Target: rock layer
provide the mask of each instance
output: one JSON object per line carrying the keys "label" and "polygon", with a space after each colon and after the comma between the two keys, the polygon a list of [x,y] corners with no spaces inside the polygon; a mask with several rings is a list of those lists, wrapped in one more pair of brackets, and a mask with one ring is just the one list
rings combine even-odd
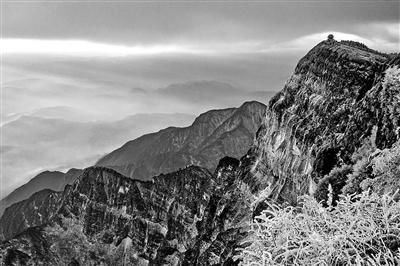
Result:
{"label": "rock layer", "polygon": [[298,195],[313,194],[319,180],[336,166],[351,162],[351,156],[372,133],[373,127],[377,129],[376,144],[379,149],[390,147],[399,136],[399,116],[392,116],[392,110],[398,108],[400,103],[394,98],[385,97],[385,92],[382,87],[385,69],[399,64],[399,58],[391,60],[388,56],[360,46],[353,42],[337,42],[333,40],[327,40],[314,47],[297,65],[294,73],[285,85],[284,89],[269,102],[265,122],[258,132],[255,146],[256,162],[252,169],[263,190],[264,197],[283,202],[295,203]]}
{"label": "rock layer", "polygon": [[[61,216],[74,217],[83,222],[84,233],[96,241],[107,243],[120,243],[127,238],[132,239],[132,245],[141,260],[151,265],[185,265],[189,264],[210,265],[231,260],[235,245],[231,245],[237,240],[238,230],[235,225],[249,218],[245,212],[241,211],[249,201],[247,196],[239,196],[240,186],[236,179],[239,161],[232,158],[225,158],[220,164],[214,176],[206,169],[192,166],[170,174],[157,176],[153,181],[139,181],[125,177],[113,170],[99,167],[88,168],[72,186],[68,186],[59,201],[59,209],[48,220],[56,221]],[[40,239],[50,245],[50,240],[42,226],[27,231],[16,237],[16,239],[23,239],[24,244],[15,245],[15,239],[4,242],[2,246],[2,260],[20,259],[29,258],[29,263],[50,263],[58,260],[53,255],[36,257],[31,255],[40,252],[34,249],[43,245],[34,241]],[[107,235],[107,238],[97,239],[99,235]],[[31,238],[32,231],[35,236]]]}
{"label": "rock layer", "polygon": [[49,189],[55,191],[63,191],[65,186],[68,184],[72,184],[75,179],[82,173],[81,169],[72,168],[65,173],[58,171],[45,171],[37,175],[29,181],[29,182],[18,188],[11,193],[0,201],[0,216],[2,216],[4,211],[8,207],[15,203],[22,201],[27,199],[37,192],[42,190]]}
{"label": "rock layer", "polygon": [[[138,256],[149,265],[233,265],[238,262],[233,260],[237,248],[246,244],[249,223],[255,215],[272,201],[288,204],[295,203],[298,196],[307,193],[312,194],[318,181],[335,167],[345,163],[351,163],[351,156],[374,131],[376,146],[380,148],[390,147],[399,137],[399,118],[398,114],[400,89],[385,86],[385,70],[400,65],[400,58],[381,54],[356,43],[330,40],[319,43],[301,60],[283,90],[270,101],[264,123],[258,131],[255,144],[240,161],[228,157],[221,160],[214,174],[203,168],[192,166],[170,174],[157,176],[151,181],[144,182],[125,177],[113,170],[97,167],[86,169],[83,175],[71,186],[64,191],[57,214],[49,220],[55,223],[60,215],[76,217],[84,223],[84,231],[93,241],[119,244],[129,237]],[[57,261],[57,256],[53,254],[43,256],[42,250],[49,245],[43,226],[29,229],[14,239],[4,242],[0,247],[2,259],[7,262],[23,261],[34,264],[39,262],[50,263]],[[95,238],[100,233],[106,233],[109,237],[105,239]]]}
{"label": "rock layer", "polygon": [[111,168],[125,175],[135,179],[146,180],[150,180],[154,176],[164,173],[171,172],[188,165],[197,165],[213,171],[217,165],[219,159],[225,156],[229,156],[239,158],[250,148],[254,140],[254,135],[261,123],[265,110],[266,106],[261,103],[253,101],[254,102],[247,102],[238,108],[231,108],[219,110],[212,110],[200,115],[196,119],[191,126],[183,128],[170,127],[155,133],[145,135],[137,139],[131,141],[99,160],[96,165]]}
{"label": "rock layer", "polygon": [[14,204],[11,208],[7,208],[4,214],[0,220],[0,235],[1,239],[9,239],[22,232],[30,227],[47,223],[50,217],[54,215],[58,208],[62,192],[58,192],[48,189],[44,189],[34,194],[27,199]]}

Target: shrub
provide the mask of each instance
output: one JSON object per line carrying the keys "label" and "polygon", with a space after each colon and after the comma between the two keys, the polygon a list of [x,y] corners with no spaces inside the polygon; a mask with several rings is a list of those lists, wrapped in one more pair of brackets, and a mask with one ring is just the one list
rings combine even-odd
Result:
{"label": "shrub", "polygon": [[398,265],[400,261],[400,203],[394,200],[394,196],[387,194],[383,196],[365,192],[356,196],[344,196],[338,201],[336,206],[325,208],[313,198],[309,196],[302,197],[302,206],[298,208],[291,207],[281,208],[275,207],[268,211],[263,211],[250,226],[251,232],[248,240],[250,245],[239,250],[239,255],[235,258],[241,260],[241,265]]}
{"label": "shrub", "polygon": [[372,172],[372,168],[370,166],[368,159],[368,157],[364,157],[356,162],[353,166],[353,173],[349,174],[347,179],[346,184],[341,191],[345,194],[349,194],[360,193],[362,192],[361,183],[364,180],[371,177]]}
{"label": "shrub", "polygon": [[44,228],[46,232],[51,239],[52,244],[50,248],[52,252],[56,255],[59,261],[59,265],[135,265],[141,266],[146,264],[145,260],[137,256],[132,245],[132,240],[128,237],[127,237],[121,241],[120,245],[117,246],[112,243],[108,244],[101,241],[105,236],[101,233],[90,240],[88,238],[84,233],[82,224],[77,220],[72,218],[62,218],[61,225],[57,224]]}
{"label": "shrub", "polygon": [[373,178],[368,178],[361,182],[360,186],[365,190],[369,189],[378,193],[386,193],[393,192],[400,187],[400,141],[397,141],[394,146],[390,149],[386,149],[382,151],[375,157],[371,161],[372,166]]}
{"label": "shrub", "polygon": [[[389,68],[385,72],[385,76],[382,85],[383,90],[381,91],[379,96],[380,98],[380,102],[384,103],[383,108],[387,109],[387,113],[389,114],[389,119],[395,128],[398,128],[400,125],[400,120],[399,116],[400,112],[400,69],[397,65]],[[398,135],[400,132],[397,132]],[[398,139],[400,136],[397,136]]]}
{"label": "shrub", "polygon": [[56,224],[52,226],[46,227],[45,232],[51,237],[52,243],[51,249],[60,259],[60,264],[63,265],[75,264],[82,265],[87,265],[89,260],[90,243],[87,238],[83,231],[83,226],[73,219],[62,218],[62,225]]}
{"label": "shrub", "polygon": [[357,150],[352,156],[352,160],[354,164],[352,168],[352,173],[349,174],[345,185],[342,190],[342,194],[349,194],[360,193],[363,191],[360,184],[364,180],[372,176],[372,168],[370,162],[370,156],[377,151],[376,142],[377,127],[373,127],[370,138],[367,138],[361,146]]}
{"label": "shrub", "polygon": [[343,187],[346,183],[347,177],[352,171],[352,167],[348,165],[345,165],[339,168],[335,168],[319,182],[314,196],[318,202],[322,202],[323,205],[327,204],[328,196],[328,190],[329,184],[333,191],[333,202],[339,201],[339,196]]}

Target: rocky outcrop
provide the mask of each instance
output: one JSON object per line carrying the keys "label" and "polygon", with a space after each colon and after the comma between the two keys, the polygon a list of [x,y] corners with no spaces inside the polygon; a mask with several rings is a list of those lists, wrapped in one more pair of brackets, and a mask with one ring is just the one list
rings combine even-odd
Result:
{"label": "rocky outcrop", "polygon": [[81,169],[72,168],[65,173],[58,171],[45,171],[37,175],[33,178],[27,183],[20,187],[15,190],[6,197],[0,201],[0,216],[2,216],[5,209],[13,204],[27,199],[35,193],[42,190],[47,189],[58,191],[63,191],[65,186],[68,184],[72,184],[75,179],[82,173]]}
{"label": "rocky outcrop", "polygon": [[[235,224],[248,218],[247,213],[240,210],[247,207],[243,202],[249,202],[247,197],[238,196],[240,187],[236,179],[239,161],[232,158],[226,158],[221,161],[214,176],[207,170],[203,168],[192,166],[170,174],[157,176],[151,181],[143,181],[135,180],[125,177],[113,170],[99,167],[88,168],[72,186],[68,186],[59,202],[57,214],[50,215],[53,222],[62,216],[69,217],[74,217],[83,222],[84,232],[95,241],[120,244],[126,238],[132,239],[132,244],[139,257],[151,265],[183,265],[181,263],[208,265],[212,262],[220,263],[231,257],[236,245],[227,245],[237,240],[237,230]],[[23,233],[16,238],[23,239],[24,244],[14,246],[15,239],[3,243],[2,251],[3,260],[11,260],[17,253],[32,263],[57,261],[57,257],[35,257],[37,244],[31,242],[41,238],[45,242],[50,242],[42,226],[35,229],[36,238],[32,238],[29,234]],[[99,234],[104,238],[98,239]]]}
{"label": "rocky outcrop", "polygon": [[[300,194],[313,194],[320,179],[331,171],[334,167],[352,163],[351,156],[373,134],[375,145],[381,149],[391,147],[399,138],[399,88],[389,84],[385,77],[387,70],[399,66],[400,58],[387,56],[351,42],[339,42],[328,40],[317,45],[301,60],[283,90],[270,101],[264,122],[258,131],[255,144],[240,161],[232,158],[222,158],[213,174],[204,168],[191,166],[169,174],[158,176],[149,181],[134,180],[109,169],[101,167],[88,168],[74,184],[65,189],[56,215],[49,219],[54,223],[62,215],[76,218],[84,224],[84,232],[93,242],[113,243],[118,244],[130,239],[136,255],[144,263],[150,265],[235,265],[234,256],[237,248],[246,245],[249,223],[258,212],[267,207],[271,201],[288,204],[294,204]],[[33,264],[40,262],[50,264],[57,260],[57,254],[42,256],[42,250],[49,245],[48,235],[42,229],[44,225],[26,231],[15,238],[5,242],[0,247],[0,251],[3,261],[11,262],[22,261]],[[189,147],[202,147],[201,138],[185,133],[194,138],[194,142],[174,141],[180,139],[170,138],[171,144],[190,143]],[[157,145],[162,143],[152,139]],[[213,139],[211,134],[206,139]],[[201,128],[200,120],[197,125]]]}
{"label": "rocky outcrop", "polygon": [[48,189],[44,189],[34,194],[27,199],[14,204],[7,208],[0,220],[0,237],[2,240],[11,238],[27,229],[27,228],[36,226],[47,223],[51,217],[55,214],[59,206],[59,202],[62,193]]}
{"label": "rocky outcrop", "polygon": [[261,123],[265,110],[266,106],[258,102],[247,102],[238,108],[232,108],[220,110],[212,110],[200,115],[191,126],[184,128],[179,128],[171,127],[160,131],[156,133],[148,134],[127,143],[120,148],[107,155],[98,161],[96,165],[111,168],[127,176],[137,179],[146,180],[150,180],[152,176],[174,171],[189,165],[197,165],[208,169],[214,171],[219,159],[225,156],[229,156],[239,158],[250,148],[254,140],[254,136]]}
{"label": "rocky outcrop", "polygon": [[[213,181],[211,173],[204,169],[196,167],[188,167],[180,171],[155,177],[153,181],[142,182],[125,177],[112,170],[104,168],[88,168],[80,179],[67,191],[60,208],[60,213],[66,216],[73,216],[84,222],[84,231],[90,236],[106,230],[113,237],[112,241],[118,242],[127,237],[134,239],[135,248],[142,257],[149,260],[155,259],[159,247],[164,244],[170,248],[182,250],[186,248],[184,243],[190,241],[196,233],[196,223],[202,217],[210,196],[210,190],[213,186]],[[162,242],[165,238],[172,237],[176,240],[170,243]]]}
{"label": "rocky outcrop", "polygon": [[382,86],[386,69],[399,64],[399,60],[363,47],[354,42],[337,42],[331,39],[322,42],[312,49],[297,65],[294,73],[285,86],[269,103],[265,121],[258,132],[255,146],[256,162],[253,168],[254,175],[263,189],[263,196],[277,201],[294,203],[299,195],[313,193],[319,180],[337,166],[351,163],[351,156],[373,132],[376,127],[376,146],[381,149],[391,146],[399,137],[399,116],[394,114],[393,110],[399,110],[398,92],[388,92]]}

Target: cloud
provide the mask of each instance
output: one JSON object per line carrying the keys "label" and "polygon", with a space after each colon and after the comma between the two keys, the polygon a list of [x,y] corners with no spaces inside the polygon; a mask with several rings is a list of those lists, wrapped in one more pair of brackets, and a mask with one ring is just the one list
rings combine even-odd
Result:
{"label": "cloud", "polygon": [[229,42],[217,41],[186,43],[159,43],[143,45],[137,45],[113,44],[82,40],[72,40],[66,39],[62,40],[44,39],[23,39],[5,38],[0,41],[0,54],[7,55],[30,55],[61,56],[90,57],[126,57],[176,55],[193,55],[222,56],[240,54],[255,54],[264,52],[265,43],[261,40]]}
{"label": "cloud", "polygon": [[[8,1],[3,7],[3,38],[0,42],[0,51],[3,55],[3,107],[1,115],[4,122],[18,119],[21,114],[35,114],[40,109],[40,115],[83,119],[115,121],[131,114],[148,112],[169,113],[176,112],[198,114],[209,109],[240,105],[243,100],[260,99],[265,103],[275,91],[279,91],[301,57],[330,33],[334,34],[336,39],[350,39],[362,42],[371,48],[386,52],[399,51],[399,2],[381,1],[363,3],[359,1],[313,1],[309,3],[303,1],[231,2],[220,1],[170,2],[91,2],[25,3]],[[40,157],[35,149],[23,151],[5,143],[7,147],[1,152],[14,153],[15,158],[25,158],[27,165]],[[43,162],[51,161],[53,154],[65,154],[74,158],[85,159],[75,154],[78,150],[58,150],[48,147],[48,157],[43,155]],[[216,86],[188,83],[194,80],[216,80],[233,85],[225,90],[223,83],[217,91]],[[17,171],[25,167],[24,163],[18,165],[18,160],[10,160],[8,168]],[[63,110],[55,106],[79,109],[76,113],[63,114]],[[36,144],[48,129],[36,139],[25,138]],[[60,136],[72,134],[71,130],[65,129]],[[41,164],[40,167],[56,167],[56,165]],[[24,173],[13,176],[28,178]]]}
{"label": "cloud", "polygon": [[[269,47],[262,51],[269,53],[275,53],[294,52],[307,51],[321,41],[326,39],[329,34],[333,34],[336,40],[350,40],[360,42],[366,44],[370,48],[385,52],[399,52],[399,40],[393,40],[392,36],[387,36],[374,37],[362,36],[355,34],[342,32],[332,31],[323,32],[306,35],[289,41],[276,44]],[[396,31],[396,27],[400,27],[398,24],[394,24],[389,27],[385,28],[391,35]]]}
{"label": "cloud", "polygon": [[369,40],[371,48],[377,49],[385,51],[398,52],[400,51],[400,24],[397,20],[397,22],[387,23],[381,22],[367,23],[356,26],[356,29],[359,34],[366,37]]}
{"label": "cloud", "polygon": [[344,32],[356,24],[365,24],[373,22],[399,21],[399,2],[393,1],[360,1],[253,1],[247,2],[207,1],[173,2],[169,1],[129,2],[92,2],[79,1],[73,2],[59,2],[55,4],[50,4],[42,2],[28,3],[14,3],[10,1],[4,2],[3,23],[3,38],[92,40],[101,43],[121,43],[127,45],[146,45],[154,43],[196,43],[206,41],[223,41],[230,43],[259,39],[274,43],[280,42],[289,36],[297,36],[309,34],[313,32],[324,32],[334,26],[335,31]]}
{"label": "cloud", "polygon": [[[3,185],[0,190],[0,197],[4,196],[43,170],[67,169],[71,167],[86,167],[94,164],[99,158],[130,140],[134,139],[144,134],[154,132],[169,126],[187,126],[191,124],[195,117],[191,115],[181,114],[139,114],[127,117],[122,120],[107,122],[77,122],[51,118],[42,118],[49,115],[54,116],[54,110],[39,110],[32,116],[23,116],[13,121],[1,126],[3,142],[7,146],[1,146],[2,166],[1,172]],[[74,113],[79,111],[72,108],[62,108],[62,112]],[[59,107],[55,115],[59,115]]]}
{"label": "cloud", "polygon": [[386,23],[378,22],[354,26],[355,30],[359,34],[332,30],[309,34],[304,35],[288,41],[283,41],[273,42],[263,39],[257,39],[242,41],[217,41],[213,40],[196,42],[157,43],[142,45],[128,45],[121,43],[115,44],[82,40],[58,39],[60,40],[46,39],[29,39],[5,38],[0,41],[0,53],[7,55],[14,54],[25,55],[67,56],[86,57],[146,57],[178,55],[199,56],[227,56],[272,53],[284,53],[293,52],[297,53],[308,50],[316,44],[325,39],[328,34],[334,34],[336,40],[351,40],[361,42],[374,49],[378,49],[385,52],[396,52],[400,49],[399,38],[400,23]]}
{"label": "cloud", "polygon": [[58,40],[24,39],[0,39],[0,48],[3,54],[31,54],[52,55],[89,57],[92,56],[103,56],[107,57],[112,56],[143,56],[169,54],[198,54],[207,53],[207,51],[196,48],[185,46],[166,44],[162,44],[142,46],[138,45],[132,46],[111,44],[82,40]]}

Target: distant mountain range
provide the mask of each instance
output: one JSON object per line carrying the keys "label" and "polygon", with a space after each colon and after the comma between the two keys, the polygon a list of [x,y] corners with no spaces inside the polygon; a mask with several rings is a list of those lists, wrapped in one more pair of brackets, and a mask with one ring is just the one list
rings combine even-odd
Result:
{"label": "distant mountain range", "polygon": [[[33,194],[27,199],[14,203],[11,207],[6,209],[5,213],[0,217],[0,239],[7,239],[12,237],[28,228],[28,227],[40,224],[46,223],[48,219],[57,209],[58,201],[61,197],[62,193],[61,191],[56,192],[56,191],[49,189],[43,189]],[[54,175],[53,179],[60,181]],[[55,181],[51,181],[48,179],[51,183]],[[14,195],[18,195],[16,192]]]}
{"label": "distant mountain range", "polygon": [[[244,101],[255,100],[263,102],[275,93],[269,90],[261,92],[249,91],[224,82],[213,80],[201,80],[176,83],[156,89],[148,89],[129,87],[114,89],[99,89],[84,97],[90,97],[94,104],[83,103],[75,99],[66,99],[60,106],[56,100],[53,106],[42,106],[52,101],[44,101],[50,92],[46,90],[34,90],[28,85],[31,80],[27,80],[16,86],[8,85],[6,92],[10,94],[8,98],[15,94],[21,95],[28,93],[34,97],[27,105],[20,102],[13,104],[7,101],[6,112],[1,114],[2,120],[3,144],[0,148],[3,160],[3,177],[4,182],[0,192],[3,197],[32,177],[45,170],[55,170],[64,171],[72,167],[82,168],[92,165],[101,157],[128,141],[149,133],[171,126],[179,127],[188,126],[194,119],[196,115],[221,106],[240,106]],[[64,95],[62,90],[57,87],[51,90],[51,95]],[[129,113],[137,113],[135,115],[124,118]],[[140,111],[147,114],[137,114]]]}
{"label": "distant mountain range", "polygon": [[[194,120],[195,116],[186,114],[158,114],[136,114],[117,121],[78,122],[56,118],[45,118],[37,116],[28,116],[24,115],[17,119],[2,126],[2,141],[8,146],[1,146],[1,152],[3,163],[2,176],[3,180],[2,195],[7,194],[24,180],[37,174],[44,170],[64,170],[73,167],[82,168],[92,165],[100,158],[126,141],[136,138],[144,134],[150,133],[172,125],[177,126],[187,126]],[[41,115],[50,115],[48,111],[42,110]],[[57,112],[49,112],[53,115],[57,115],[61,110],[57,108]],[[63,112],[70,109],[62,108]]]}
{"label": "distant mountain range", "polygon": [[[299,61],[293,74],[280,92],[269,101],[268,107],[256,102],[248,102],[237,108],[210,111],[199,116],[190,127],[182,128],[169,128],[133,140],[101,159],[98,164],[116,169],[97,166],[87,168],[71,186],[67,186],[62,193],[46,191],[35,194],[28,200],[10,206],[2,217],[0,231],[13,238],[0,243],[0,261],[7,265],[60,265],[64,260],[70,265],[97,265],[102,263],[104,249],[119,261],[107,265],[126,265],[126,257],[131,256],[133,262],[129,265],[236,265],[247,262],[237,256],[250,244],[259,249],[265,243],[255,242],[251,228],[255,217],[262,213],[268,216],[281,206],[291,206],[288,213],[302,205],[301,196],[321,194],[334,198],[344,194],[342,189],[350,185],[357,193],[384,190],[395,191],[399,186],[398,178],[391,175],[376,176],[371,169],[370,159],[378,153],[387,154],[388,149],[398,152],[400,119],[398,115],[400,109],[399,100],[400,55],[387,55],[374,51],[359,43],[346,41],[339,42],[329,37],[317,45]],[[358,257],[353,261],[370,261],[383,259],[379,250],[383,245],[393,259],[398,257],[398,236],[390,231],[388,236],[377,238],[381,243],[375,245],[375,233],[368,239],[368,256]],[[67,231],[68,239],[78,238],[65,252],[52,251],[55,242],[54,231],[61,235],[59,242],[63,243]],[[223,157],[214,171],[208,171],[214,164],[206,160],[225,153],[229,155],[244,149],[241,159]],[[298,246],[286,243],[279,250],[290,256],[283,263],[292,263],[298,254]],[[121,172],[144,179],[154,171],[168,171],[172,166],[184,169],[153,177],[150,182],[126,177]],[[64,230],[59,226],[64,216],[80,225],[79,230]],[[101,256],[93,256],[92,246],[101,247]],[[394,156],[387,158],[394,168],[398,166]],[[354,198],[357,207],[367,204]],[[319,213],[325,212],[320,205],[314,205]],[[343,168],[351,169],[351,176],[344,173]],[[394,216],[391,221],[395,226],[399,219]],[[182,167],[192,163],[207,167],[192,166]],[[374,182],[366,187],[363,181]],[[64,229],[72,223],[63,223]],[[256,137],[253,144],[248,140]],[[299,222],[303,225],[302,213]],[[78,241],[80,235],[85,241]],[[256,123],[262,120],[261,127]],[[324,260],[328,264],[333,260]]]}
{"label": "distant mountain range", "polygon": [[82,170],[73,168],[65,173],[58,171],[45,171],[39,174],[33,178],[27,183],[21,186],[15,190],[6,197],[0,201],[0,215],[2,215],[5,209],[9,206],[17,202],[27,199],[32,195],[37,192],[45,189],[49,189],[55,191],[60,191],[64,190],[65,185],[70,184],[82,173]]}
{"label": "distant mountain range", "polygon": [[212,110],[202,114],[188,127],[181,128],[175,127],[169,127],[158,132],[146,135],[131,141],[100,159],[95,165],[110,168],[132,178],[143,180],[147,180],[156,175],[163,173],[167,173],[192,164],[204,167],[211,170],[215,168],[219,158],[224,156],[239,157],[247,151],[254,139],[257,130],[261,122],[266,109],[265,105],[255,101],[247,102],[238,108],[231,108],[219,110]]}
{"label": "distant mountain range", "polygon": [[[198,116],[191,126],[182,128],[176,127],[170,127],[157,132],[142,136],[127,143],[120,148],[106,155],[97,162],[98,166],[105,165],[127,176],[137,179],[148,180],[157,174],[172,172],[189,164],[193,164],[206,167],[213,170],[216,166],[217,159],[224,156],[240,157],[250,146],[253,141],[257,129],[261,123],[266,106],[258,102],[245,102],[240,108],[231,108],[219,110],[212,110]],[[180,117],[182,121],[190,118],[185,115],[137,115],[108,125],[100,124],[81,124],[81,128],[77,127],[77,122],[24,117],[23,121],[17,120],[6,125],[13,126],[7,130],[8,134],[14,133],[15,142],[18,138],[26,140],[29,133],[23,124],[30,125],[34,122],[39,123],[31,137],[31,141],[40,133],[47,134],[48,142],[53,142],[61,135],[59,144],[63,142],[62,131],[68,132],[67,126],[71,127],[70,134],[64,143],[69,143],[78,155],[83,149],[100,146],[103,150],[122,138],[130,132],[137,130],[138,125],[145,125],[147,119],[154,119],[151,124],[164,123],[171,121],[178,122]],[[46,189],[57,191],[62,191],[66,184],[70,184],[80,175],[82,170],[73,168],[65,173],[58,171],[45,171],[32,178],[29,182],[18,188],[0,201],[0,216],[8,206],[28,198],[33,194],[41,190]],[[64,127],[56,126],[51,129],[51,123],[61,123]],[[96,133],[96,138],[91,138],[87,136]],[[72,140],[76,140],[76,144],[71,145]],[[86,137],[74,135],[79,133]],[[26,131],[17,131],[22,128]],[[47,152],[52,153],[52,149]]]}
{"label": "distant mountain range", "polygon": [[6,124],[19,119],[24,116],[30,116],[43,118],[56,119],[61,119],[71,121],[80,122],[84,122],[95,121],[97,117],[95,113],[91,113],[88,111],[77,108],[66,106],[51,106],[49,107],[45,107],[36,109],[32,111],[26,112],[14,113],[2,115],[2,125]]}
{"label": "distant mountain range", "polygon": [[165,97],[178,99],[181,101],[196,104],[215,106],[221,106],[221,102],[226,106],[234,106],[247,100],[265,101],[276,93],[273,91],[248,91],[237,88],[227,83],[218,81],[206,80],[200,80],[198,81],[194,81],[172,84],[164,88],[157,89],[152,93]]}

